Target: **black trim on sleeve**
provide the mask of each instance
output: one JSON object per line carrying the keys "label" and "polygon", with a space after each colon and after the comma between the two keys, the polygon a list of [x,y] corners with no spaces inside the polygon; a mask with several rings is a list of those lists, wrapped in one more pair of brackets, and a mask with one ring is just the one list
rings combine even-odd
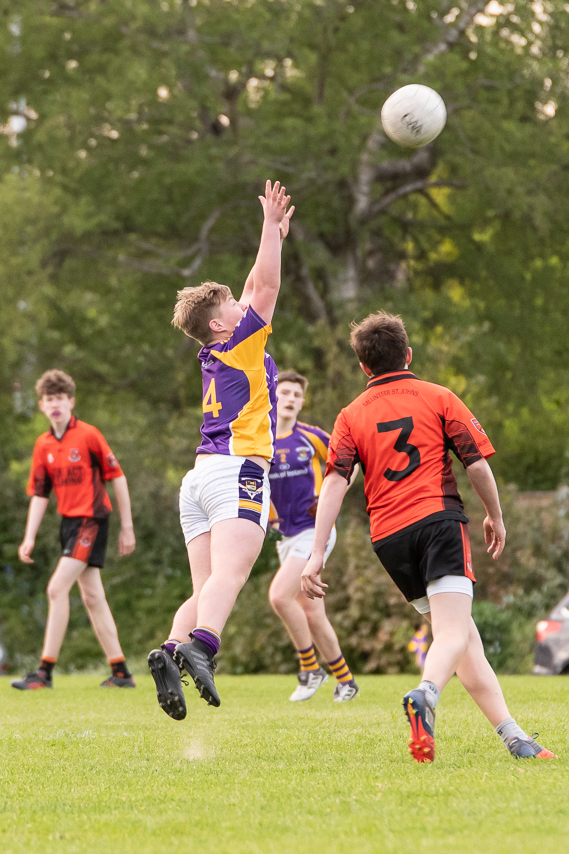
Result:
{"label": "black trim on sleeve", "polygon": [[461,437],[460,450],[455,440],[447,430],[447,419],[439,413],[439,417],[442,424],[444,438],[447,449],[451,450],[462,465],[466,468],[484,457],[474,438],[465,424],[457,419],[449,419],[450,423],[461,426],[463,430],[455,432],[455,438]]}

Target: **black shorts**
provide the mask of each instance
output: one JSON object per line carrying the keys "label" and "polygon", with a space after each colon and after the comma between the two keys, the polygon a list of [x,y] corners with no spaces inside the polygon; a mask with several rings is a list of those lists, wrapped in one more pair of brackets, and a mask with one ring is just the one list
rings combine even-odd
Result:
{"label": "black shorts", "polygon": [[62,517],[60,532],[60,539],[63,556],[70,557],[85,562],[89,566],[103,568],[108,538],[108,519],[103,520],[86,517]]}
{"label": "black shorts", "polygon": [[445,576],[459,576],[468,578],[475,582],[472,563],[469,537],[467,524],[453,519],[440,519],[399,535],[393,535],[386,540],[373,543],[373,549],[386,570],[408,602],[425,597],[427,584]]}

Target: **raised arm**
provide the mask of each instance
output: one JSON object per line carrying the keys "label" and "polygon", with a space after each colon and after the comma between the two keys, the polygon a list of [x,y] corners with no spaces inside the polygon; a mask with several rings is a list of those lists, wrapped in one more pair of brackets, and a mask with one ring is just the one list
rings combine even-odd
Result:
{"label": "raised arm", "polygon": [[[245,307],[249,305],[253,296],[255,275],[255,264],[251,270],[246,280],[241,297],[239,301],[242,306]],[[281,250],[283,242],[289,232],[290,219],[295,209],[293,205],[286,213],[279,225]]]}
{"label": "raised arm", "polygon": [[487,515],[483,524],[484,528],[485,542],[490,545],[487,550],[495,560],[500,556],[504,548],[506,536],[506,531],[502,519],[502,514],[497,486],[491,469],[486,459],[481,459],[468,466],[466,470],[472,485],[484,505]]}
{"label": "raised arm", "polygon": [[20,561],[29,564],[34,563],[31,554],[34,548],[35,544],[36,535],[48,505],[49,497],[32,496],[30,501],[27,521],[24,539],[18,549],[18,554]]}
{"label": "raised arm", "polygon": [[326,546],[338,515],[349,484],[346,478],[332,470],[325,478],[319,498],[315,526],[315,536],[311,556],[303,571],[301,578],[301,588],[310,599],[324,598],[327,585],[323,583],[320,577]]}
{"label": "raised arm", "polygon": [[244,308],[250,304],[253,295],[254,285],[254,280],[255,264],[251,270],[246,280],[242,294],[240,298],[239,302]]}
{"label": "raised arm", "polygon": [[[252,287],[250,303],[254,310],[267,324],[271,323],[280,287],[281,259],[281,247],[282,243],[280,226],[286,215],[286,209],[290,201],[290,196],[285,196],[286,190],[277,182],[271,187],[271,182],[267,180],[264,198],[259,196],[264,212],[264,221],[259,249],[254,267],[246,283],[244,294],[246,301],[248,288]],[[293,207],[288,215],[289,220],[294,209]],[[252,276],[252,283],[248,282]]]}

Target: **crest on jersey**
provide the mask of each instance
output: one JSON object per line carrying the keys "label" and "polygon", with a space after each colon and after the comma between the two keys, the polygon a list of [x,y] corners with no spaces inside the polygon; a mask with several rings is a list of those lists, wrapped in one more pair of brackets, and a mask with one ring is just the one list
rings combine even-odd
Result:
{"label": "crest on jersey", "polygon": [[50,451],[47,456],[48,463],[52,464],[54,461],[54,457],[52,453]]}
{"label": "crest on jersey", "polygon": [[81,460],[81,456],[78,448],[71,448],[69,451],[68,457],[69,461],[73,462],[77,462]]}
{"label": "crest on jersey", "polygon": [[109,466],[113,468],[117,466],[118,465],[117,461],[115,457],[112,453],[110,453],[106,455],[106,459]]}
{"label": "crest on jersey", "polygon": [[477,419],[472,417],[471,422],[477,431],[486,436],[486,434],[484,430]]}
{"label": "crest on jersey", "polygon": [[304,462],[308,460],[309,458],[309,451],[306,447],[302,447],[297,449],[298,457],[299,461]]}

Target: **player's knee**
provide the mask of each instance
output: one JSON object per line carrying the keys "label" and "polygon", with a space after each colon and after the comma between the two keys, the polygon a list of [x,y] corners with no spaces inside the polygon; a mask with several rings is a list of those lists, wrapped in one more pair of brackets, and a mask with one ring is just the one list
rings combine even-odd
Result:
{"label": "player's knee", "polygon": [[434,637],[441,646],[448,650],[454,650],[454,654],[462,658],[467,652],[469,645],[469,630],[461,631],[454,627],[436,631],[435,630]]}
{"label": "player's knee", "polygon": [[105,595],[102,589],[86,587],[88,588],[81,587],[81,595],[84,606],[88,609],[94,608],[105,599]]}
{"label": "player's knee", "polygon": [[270,604],[273,609],[278,614],[282,612],[286,607],[288,603],[287,597],[283,595],[281,591],[278,590],[278,588],[271,587],[269,590],[269,600]]}
{"label": "player's knee", "polygon": [[57,580],[52,578],[48,584],[46,591],[48,598],[52,602],[57,600],[68,595],[68,589]]}

